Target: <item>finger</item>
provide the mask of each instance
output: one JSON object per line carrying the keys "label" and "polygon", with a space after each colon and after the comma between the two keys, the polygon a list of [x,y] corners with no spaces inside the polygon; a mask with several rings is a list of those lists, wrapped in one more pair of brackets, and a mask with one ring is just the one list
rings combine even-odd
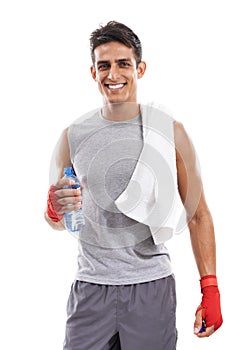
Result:
{"label": "finger", "polygon": [[63,197],[59,199],[58,199],[57,203],[64,206],[75,204],[82,204],[79,202],[82,202],[82,196],[75,196],[73,197]]}
{"label": "finger", "polygon": [[197,311],[195,320],[194,325],[194,334],[197,334],[195,335],[199,334],[200,330],[202,326],[202,310],[198,311],[198,313]]}
{"label": "finger", "polygon": [[73,204],[62,206],[61,210],[57,213],[62,214],[77,210],[78,210],[82,208],[82,204],[78,203],[74,204]]}
{"label": "finger", "polygon": [[214,326],[210,326],[212,327],[207,327],[205,331],[205,332],[199,333],[196,335],[200,338],[202,338],[211,336],[214,332]]}
{"label": "finger", "polygon": [[60,189],[55,191],[55,193],[58,197],[62,198],[65,197],[69,197],[80,196],[81,194],[81,193],[80,189],[75,189],[69,188],[67,189]]}
{"label": "finger", "polygon": [[75,182],[73,179],[69,178],[66,178],[62,177],[64,178],[59,179],[55,185],[55,187],[57,187],[59,189],[65,186],[70,186],[76,183]]}

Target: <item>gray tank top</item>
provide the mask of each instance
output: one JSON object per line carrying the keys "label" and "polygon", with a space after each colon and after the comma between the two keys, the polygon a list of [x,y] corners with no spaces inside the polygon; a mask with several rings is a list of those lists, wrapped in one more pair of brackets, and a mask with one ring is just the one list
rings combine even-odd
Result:
{"label": "gray tank top", "polygon": [[141,283],[165,277],[172,273],[168,250],[164,244],[155,245],[153,241],[149,227],[130,218],[119,211],[114,203],[115,199],[124,191],[130,179],[136,165],[143,146],[142,121],[140,115],[132,119],[120,122],[108,120],[102,117],[101,109],[69,126],[68,135],[71,158],[76,174],[84,185],[83,196],[83,209],[86,223],[78,237],[79,246],[77,279],[91,283],[116,285],[125,284]]}

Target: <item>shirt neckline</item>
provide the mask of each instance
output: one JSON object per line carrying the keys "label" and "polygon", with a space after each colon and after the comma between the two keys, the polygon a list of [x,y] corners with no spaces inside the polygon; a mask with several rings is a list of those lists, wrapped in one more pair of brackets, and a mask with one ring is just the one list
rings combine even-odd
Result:
{"label": "shirt neckline", "polygon": [[136,114],[138,115],[134,117],[126,120],[121,120],[119,121],[106,119],[102,114],[102,109],[99,109],[98,114],[100,119],[105,122],[108,123],[114,124],[121,123],[126,123],[134,121],[140,118],[141,114],[142,113]]}

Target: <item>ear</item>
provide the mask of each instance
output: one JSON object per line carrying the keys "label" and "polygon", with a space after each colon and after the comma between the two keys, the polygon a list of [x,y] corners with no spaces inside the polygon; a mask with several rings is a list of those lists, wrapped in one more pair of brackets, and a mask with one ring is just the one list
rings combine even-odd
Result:
{"label": "ear", "polygon": [[142,78],[146,70],[146,63],[143,61],[142,61],[138,64],[137,71],[137,75],[138,79]]}
{"label": "ear", "polygon": [[90,68],[91,74],[93,79],[96,81],[96,71],[94,66],[92,65]]}

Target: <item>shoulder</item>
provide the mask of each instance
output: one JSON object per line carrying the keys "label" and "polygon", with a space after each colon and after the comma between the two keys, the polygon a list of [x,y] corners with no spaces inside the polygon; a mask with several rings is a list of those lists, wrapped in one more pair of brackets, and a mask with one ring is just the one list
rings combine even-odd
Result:
{"label": "shoulder", "polygon": [[62,132],[62,133],[61,137],[66,140],[68,140],[68,137],[69,127],[65,128]]}
{"label": "shoulder", "polygon": [[98,127],[101,122],[101,118],[99,116],[101,112],[100,113],[100,108],[88,112],[78,118],[71,123],[67,129],[68,138],[72,141],[74,142],[74,138],[75,139],[79,137],[82,138],[84,133],[85,134],[89,132],[89,131]]}
{"label": "shoulder", "polygon": [[59,163],[62,160],[67,159],[68,162],[69,154],[69,147],[68,136],[68,132],[69,128],[67,126],[62,132],[55,150],[56,152],[56,159]]}
{"label": "shoulder", "polygon": [[193,147],[191,138],[189,136],[183,124],[184,123],[182,123],[178,121],[174,121],[174,136],[175,144],[177,147],[181,147],[184,148],[189,147],[187,148]]}
{"label": "shoulder", "polygon": [[61,147],[67,145],[68,145],[68,137],[69,127],[66,128],[62,131],[59,139],[58,144]]}
{"label": "shoulder", "polygon": [[184,138],[188,137],[187,133],[184,126],[181,122],[175,120],[174,123],[174,131],[175,141],[178,142],[182,142]]}
{"label": "shoulder", "polygon": [[85,121],[89,121],[95,119],[96,117],[97,119],[100,112],[101,114],[101,108],[97,108],[92,110],[88,112],[87,112],[76,119],[74,120],[70,126],[70,128],[74,126],[79,126],[85,122]]}
{"label": "shoulder", "polygon": [[176,153],[176,158],[178,162],[184,162],[188,167],[188,164],[193,164],[193,166],[196,166],[197,160],[196,152],[193,144],[192,140],[188,134],[183,124],[180,122],[175,121],[174,124],[174,138]]}

